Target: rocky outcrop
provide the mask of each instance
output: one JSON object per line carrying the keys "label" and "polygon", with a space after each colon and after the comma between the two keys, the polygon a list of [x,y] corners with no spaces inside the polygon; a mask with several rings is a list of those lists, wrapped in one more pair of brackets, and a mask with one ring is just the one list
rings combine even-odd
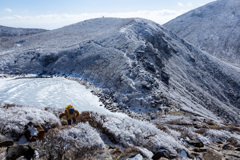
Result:
{"label": "rocky outcrop", "polygon": [[12,146],[7,148],[6,153],[6,160],[14,160],[22,156],[28,160],[29,160],[34,157],[34,150],[28,145],[16,145],[16,144]]}
{"label": "rocky outcrop", "polygon": [[[88,160],[88,159],[123,160],[128,159],[142,159],[142,160],[157,159],[166,160],[166,159],[235,159],[240,157],[239,150],[240,149],[239,125],[225,124],[193,115],[188,112],[180,111],[174,113],[173,111],[167,112],[172,114],[163,114],[159,113],[155,118],[149,121],[148,123],[131,119],[134,123],[130,122],[128,118],[117,117],[110,115],[108,116],[91,112],[84,112],[79,115],[77,122],[79,124],[70,126],[59,126],[55,128],[50,128],[49,131],[43,134],[43,139],[34,134],[28,133],[28,135],[35,137],[36,139],[30,139],[30,140],[35,140],[38,139],[38,141],[19,146],[18,144],[11,145],[13,141],[9,142],[9,145],[12,146],[4,147],[0,147],[0,156],[2,159],[29,159],[33,157],[40,160],[51,159],[63,159],[63,160],[78,159]],[[162,139],[157,138],[157,135],[153,136],[156,131],[154,128],[149,128],[145,130],[141,126],[151,125],[150,123],[155,124],[158,127],[159,131],[156,133],[165,135]],[[37,131],[37,127],[43,128],[37,123],[30,122],[25,127],[27,130],[24,131],[29,132],[29,126],[36,128],[34,130]],[[159,141],[163,141],[167,136],[172,136],[174,139],[169,138],[171,141],[166,142],[163,144],[159,144],[161,147],[157,148]],[[179,147],[179,149],[175,148],[175,149],[170,151],[169,146],[173,145],[172,141],[176,141],[177,143],[175,147]],[[5,141],[7,139],[5,136],[0,136],[1,141]],[[176,149],[177,153],[172,152]],[[183,145],[184,147],[180,147],[179,145]],[[151,139],[151,142],[148,141],[148,139]],[[129,124],[133,124],[130,127]],[[139,131],[142,131],[140,135]],[[143,139],[140,137],[143,136]]]}
{"label": "rocky outcrop", "polygon": [[14,141],[13,143],[13,140],[9,139],[6,137],[0,134],[0,147],[7,147],[13,145]]}
{"label": "rocky outcrop", "polygon": [[167,150],[164,150],[160,151],[154,154],[155,155],[151,158],[154,160],[159,160],[161,158],[173,159],[177,157],[177,156],[172,154],[168,151]]}
{"label": "rocky outcrop", "polygon": [[36,122],[31,122],[33,121],[29,122],[26,126],[25,124],[24,131],[25,129],[24,135],[29,142],[32,142],[38,140],[42,140],[44,136],[45,132],[45,131],[41,125],[42,124],[40,124]]}
{"label": "rocky outcrop", "polygon": [[0,147],[5,147],[12,146],[14,144],[13,140],[4,140],[6,141],[1,141],[0,143]]}

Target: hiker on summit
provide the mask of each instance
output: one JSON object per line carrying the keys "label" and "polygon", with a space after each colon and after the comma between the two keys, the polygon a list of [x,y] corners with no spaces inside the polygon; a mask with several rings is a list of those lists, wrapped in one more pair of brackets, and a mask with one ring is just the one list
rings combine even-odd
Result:
{"label": "hiker on summit", "polygon": [[79,112],[75,109],[74,108],[71,104],[67,106],[66,105],[65,112],[60,114],[59,117],[59,118],[63,118],[61,117],[66,116],[66,118],[68,122],[69,125],[71,125],[73,121],[73,124],[76,124],[76,119],[79,115]]}

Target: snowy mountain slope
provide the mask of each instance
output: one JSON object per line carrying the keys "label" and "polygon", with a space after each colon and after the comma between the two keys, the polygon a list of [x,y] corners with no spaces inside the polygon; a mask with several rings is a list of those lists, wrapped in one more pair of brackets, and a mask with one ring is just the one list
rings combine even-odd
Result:
{"label": "snowy mountain slope", "polygon": [[239,67],[240,65],[240,52],[239,54],[240,46],[240,16],[239,18],[240,12],[239,8],[240,6],[240,0],[218,0],[196,9],[189,12],[163,25],[167,28],[181,37],[202,49],[203,50],[227,62],[229,62]]}
{"label": "snowy mountain slope", "polygon": [[1,26],[0,24],[0,37],[10,37],[17,36],[30,35],[43,32],[47,31],[48,30],[40,29],[32,29],[28,28],[30,29],[26,28],[14,28],[5,26]]}
{"label": "snowy mountain slope", "polygon": [[130,22],[127,20],[119,20],[119,22],[117,22],[112,19],[104,19],[104,24],[101,19],[97,19],[93,20],[85,21],[84,22],[71,25],[62,28],[39,34],[34,35],[29,37],[18,38],[16,43],[22,42],[17,48],[19,51],[27,49],[35,50],[37,51],[46,50],[49,52],[54,52],[59,50],[63,50],[64,48],[68,48],[72,46],[74,47],[78,46],[81,41],[81,43],[95,40],[102,39],[105,37],[109,37],[112,35],[110,34],[115,34],[114,31],[117,31],[120,27],[125,25]]}
{"label": "snowy mountain slope", "polygon": [[19,28],[15,28],[3,26],[0,26],[0,51],[8,50],[13,47],[18,47],[24,42],[18,39],[22,37],[22,36],[26,36],[35,34],[43,32],[45,32],[48,30],[40,29],[35,29]]}
{"label": "snowy mountain slope", "polygon": [[17,74],[24,73],[53,74],[71,76],[83,78],[87,80],[103,90],[103,92],[108,95],[109,100],[119,107],[145,113],[149,111],[155,113],[159,110],[164,111],[175,109],[179,109],[194,113],[204,117],[209,117],[216,120],[224,120],[234,122],[239,122],[240,106],[239,96],[240,94],[240,70],[216,59],[207,53],[201,51],[191,45],[152,21],[141,19],[127,19],[101,18],[82,22],[55,30],[20,38],[23,42],[20,46],[11,48],[0,52],[0,71],[3,73],[12,73]]}

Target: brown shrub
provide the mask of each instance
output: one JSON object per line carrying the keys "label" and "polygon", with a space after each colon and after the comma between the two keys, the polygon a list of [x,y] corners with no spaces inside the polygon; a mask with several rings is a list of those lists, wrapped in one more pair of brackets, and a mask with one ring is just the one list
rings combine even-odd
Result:
{"label": "brown shrub", "polygon": [[3,108],[7,109],[13,107],[22,107],[22,105],[10,104],[4,104]]}
{"label": "brown shrub", "polygon": [[203,135],[207,130],[208,129],[198,129],[200,130],[196,130],[195,133]]}

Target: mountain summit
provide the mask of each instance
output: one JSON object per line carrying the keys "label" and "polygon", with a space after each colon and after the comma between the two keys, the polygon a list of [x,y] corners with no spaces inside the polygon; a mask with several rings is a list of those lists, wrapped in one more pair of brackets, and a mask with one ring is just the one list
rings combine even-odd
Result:
{"label": "mountain summit", "polygon": [[211,54],[227,62],[234,64],[240,68],[240,52],[239,54],[240,46],[240,16],[239,18],[240,12],[240,0],[218,0],[184,14],[169,22],[163,25],[167,28],[181,37],[190,42],[194,45]]}
{"label": "mountain summit", "polygon": [[230,66],[193,46],[154,22],[143,19],[134,19],[100,18],[85,21],[58,29],[28,36],[11,39],[13,43],[9,44],[8,49],[2,49],[0,53],[0,73],[16,74],[27,73],[61,75],[86,79],[100,89],[107,95],[107,99],[119,108],[125,109],[129,109],[138,113],[146,113],[150,112],[155,113],[160,110],[168,111],[172,109],[185,111],[201,116],[210,118],[218,121],[239,122],[240,106],[239,96],[240,86],[240,69]]}

